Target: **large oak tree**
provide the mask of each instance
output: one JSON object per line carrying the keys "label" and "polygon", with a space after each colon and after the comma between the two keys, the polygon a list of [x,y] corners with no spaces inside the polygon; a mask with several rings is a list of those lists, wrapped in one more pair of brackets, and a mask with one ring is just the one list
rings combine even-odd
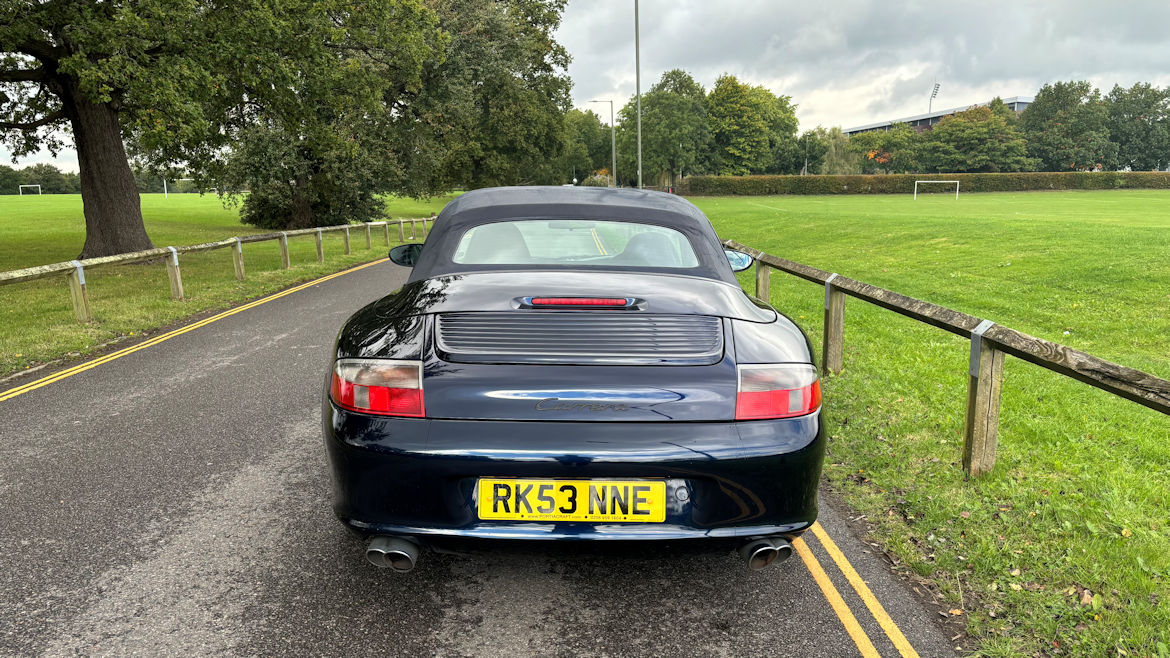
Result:
{"label": "large oak tree", "polygon": [[[331,167],[342,175],[358,174],[360,186],[392,170],[398,159],[381,157],[382,168],[368,168],[374,151],[366,147],[358,168],[349,154],[371,140],[382,148],[379,117],[395,114],[394,97],[407,98],[419,91],[422,66],[443,44],[435,27],[435,13],[420,0],[385,0],[365,2],[334,0],[133,0],[98,2],[83,0],[0,0],[0,136],[18,157],[40,148],[59,149],[71,138],[78,152],[87,235],[81,256],[88,257],[150,248],[126,147],[155,167],[186,166],[201,176],[231,180],[224,155],[237,145],[253,151],[281,147],[286,159],[267,168],[270,181],[293,172],[292,205],[302,215],[313,212],[309,202],[332,191],[314,186],[312,170],[296,169],[299,165]],[[328,154],[327,161],[304,156],[304,152]],[[329,130],[343,116],[346,131]],[[267,140],[253,138],[264,129]]]}

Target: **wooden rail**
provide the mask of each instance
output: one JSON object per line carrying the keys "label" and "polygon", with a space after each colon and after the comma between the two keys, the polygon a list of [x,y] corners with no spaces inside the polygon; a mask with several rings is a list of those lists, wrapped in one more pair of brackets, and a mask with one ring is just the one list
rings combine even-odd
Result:
{"label": "wooden rail", "polygon": [[972,476],[992,470],[995,461],[1004,355],[1011,355],[1155,410],[1170,415],[1170,382],[1141,371],[1110,362],[1078,350],[1029,335],[977,317],[768,254],[728,239],[724,246],[753,256],[756,260],[756,296],[767,301],[770,270],[776,269],[825,287],[825,315],[822,366],[826,374],[841,371],[844,339],[845,297],[851,296],[971,340],[967,413],[962,466]]}
{"label": "wooden rail", "polygon": [[[88,269],[111,264],[124,264],[163,259],[166,264],[172,299],[184,300],[179,254],[208,251],[226,248],[231,248],[234,274],[237,279],[243,281],[246,275],[244,265],[242,244],[275,240],[280,244],[282,269],[291,268],[287,238],[313,234],[316,239],[318,261],[324,261],[322,234],[329,232],[343,232],[345,254],[351,254],[349,229],[354,226],[364,226],[367,249],[373,249],[371,229],[377,226],[383,227],[386,246],[391,245],[389,224],[398,224],[403,243],[407,241],[403,226],[409,222],[411,227],[410,241],[415,239],[415,219],[401,219],[350,225],[343,225],[232,237],[220,241],[175,247],[165,247],[109,256],[70,261],[4,272],[0,272],[0,286],[62,275],[67,277],[74,310],[79,323],[93,320],[88,298],[85,274]],[[423,219],[423,232],[426,233],[426,219]]]}

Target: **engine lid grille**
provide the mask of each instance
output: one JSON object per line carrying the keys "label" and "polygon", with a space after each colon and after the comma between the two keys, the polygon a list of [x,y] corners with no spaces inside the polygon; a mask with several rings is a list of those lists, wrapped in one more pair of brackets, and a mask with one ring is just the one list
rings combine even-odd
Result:
{"label": "engine lid grille", "polygon": [[435,342],[444,359],[457,362],[607,364],[710,365],[720,361],[723,353],[723,332],[721,319],[717,317],[689,315],[654,315],[608,311],[516,311],[512,312],[475,312],[438,314]]}

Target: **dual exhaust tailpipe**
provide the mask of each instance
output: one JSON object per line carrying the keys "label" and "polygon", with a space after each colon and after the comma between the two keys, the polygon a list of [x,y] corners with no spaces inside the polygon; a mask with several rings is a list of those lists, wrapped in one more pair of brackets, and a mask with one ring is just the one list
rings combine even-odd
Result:
{"label": "dual exhaust tailpipe", "polygon": [[418,558],[419,548],[417,544],[401,537],[381,536],[375,536],[368,544],[366,554],[367,560],[379,568],[388,568],[396,572],[404,573],[412,570],[416,565]]}
{"label": "dual exhaust tailpipe", "polygon": [[757,538],[750,540],[739,549],[740,554],[750,570],[757,571],[775,563],[783,562],[793,554],[793,548],[787,540],[781,537],[773,537],[771,538]]}
{"label": "dual exhaust tailpipe", "polygon": [[[419,552],[419,546],[406,538],[387,536],[375,536],[368,544],[366,554],[367,560],[379,568],[388,568],[396,572],[403,573],[411,571],[417,563]],[[755,571],[787,559],[793,554],[793,548],[787,540],[781,537],[757,538],[748,541],[738,551],[749,569]]]}

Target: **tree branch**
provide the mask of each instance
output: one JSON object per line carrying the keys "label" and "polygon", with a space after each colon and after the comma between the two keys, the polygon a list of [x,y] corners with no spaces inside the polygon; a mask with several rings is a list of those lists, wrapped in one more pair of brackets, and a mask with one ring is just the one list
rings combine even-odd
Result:
{"label": "tree branch", "polygon": [[56,63],[61,57],[63,53],[61,49],[48,42],[34,39],[29,39],[16,44],[10,49],[35,58],[43,63]]}
{"label": "tree branch", "polygon": [[42,67],[37,69],[0,71],[0,82],[44,82],[47,78],[46,72]]}
{"label": "tree branch", "polygon": [[59,109],[34,121],[22,123],[17,123],[0,121],[0,130],[17,130],[26,131],[31,130],[51,124],[67,117],[64,109]]}

